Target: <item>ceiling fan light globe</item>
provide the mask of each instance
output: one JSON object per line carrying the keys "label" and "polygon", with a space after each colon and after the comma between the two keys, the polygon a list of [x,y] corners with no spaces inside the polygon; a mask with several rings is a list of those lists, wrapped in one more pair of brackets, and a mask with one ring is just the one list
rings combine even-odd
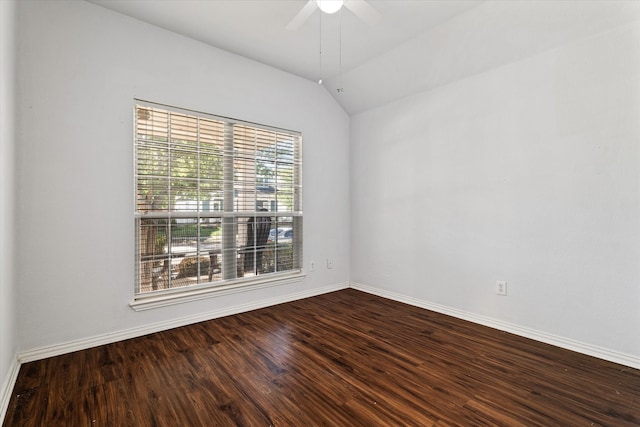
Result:
{"label": "ceiling fan light globe", "polygon": [[344,3],[344,0],[317,0],[317,4],[320,10],[325,13],[330,14],[334,13],[340,10]]}

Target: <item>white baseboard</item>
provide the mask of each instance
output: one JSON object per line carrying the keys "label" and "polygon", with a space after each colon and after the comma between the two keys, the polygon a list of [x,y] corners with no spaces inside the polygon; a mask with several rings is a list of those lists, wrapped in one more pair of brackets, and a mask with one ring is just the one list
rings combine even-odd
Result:
{"label": "white baseboard", "polygon": [[532,329],[507,322],[442,305],[429,302],[405,295],[354,282],[351,282],[351,288],[382,297],[458,318],[531,339],[573,351],[630,367],[640,369],[640,358],[635,356],[615,351]]}
{"label": "white baseboard", "polygon": [[15,385],[19,371],[21,365],[17,357],[14,357],[9,368],[8,374],[4,381],[0,390],[0,424],[2,424],[6,415],[8,407]]}
{"label": "white baseboard", "polygon": [[68,342],[21,352],[17,355],[19,362],[23,363],[55,356],[128,339],[187,325],[222,317],[241,313],[253,310],[310,297],[348,288],[350,283],[345,282],[273,298],[269,298],[235,306],[171,320],[100,335]]}

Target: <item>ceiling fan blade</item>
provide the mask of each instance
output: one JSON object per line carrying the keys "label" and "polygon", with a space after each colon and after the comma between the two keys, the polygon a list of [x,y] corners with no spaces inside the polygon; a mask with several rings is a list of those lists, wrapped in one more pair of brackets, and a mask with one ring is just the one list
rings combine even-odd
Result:
{"label": "ceiling fan blade", "polygon": [[344,2],[344,6],[369,25],[373,26],[379,22],[382,17],[381,13],[374,8],[365,0],[348,0]]}
{"label": "ceiling fan blade", "polygon": [[291,21],[287,24],[286,29],[291,31],[296,30],[310,17],[317,8],[317,4],[315,0],[309,0],[306,4],[294,17]]}

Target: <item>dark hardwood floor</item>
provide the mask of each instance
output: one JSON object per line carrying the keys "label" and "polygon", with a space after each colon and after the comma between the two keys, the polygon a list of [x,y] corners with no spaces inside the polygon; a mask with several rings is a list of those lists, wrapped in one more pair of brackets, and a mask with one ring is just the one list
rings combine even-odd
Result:
{"label": "dark hardwood floor", "polygon": [[465,426],[640,426],[640,371],[353,290],[346,290],[210,321],[22,365],[3,426]]}

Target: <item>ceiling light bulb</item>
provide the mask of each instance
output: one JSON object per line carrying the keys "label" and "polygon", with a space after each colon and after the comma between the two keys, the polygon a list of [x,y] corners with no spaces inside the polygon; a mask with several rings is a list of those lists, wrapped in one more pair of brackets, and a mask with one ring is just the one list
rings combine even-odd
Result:
{"label": "ceiling light bulb", "polygon": [[317,4],[321,11],[326,12],[324,13],[331,14],[337,12],[343,6],[344,0],[317,0]]}

